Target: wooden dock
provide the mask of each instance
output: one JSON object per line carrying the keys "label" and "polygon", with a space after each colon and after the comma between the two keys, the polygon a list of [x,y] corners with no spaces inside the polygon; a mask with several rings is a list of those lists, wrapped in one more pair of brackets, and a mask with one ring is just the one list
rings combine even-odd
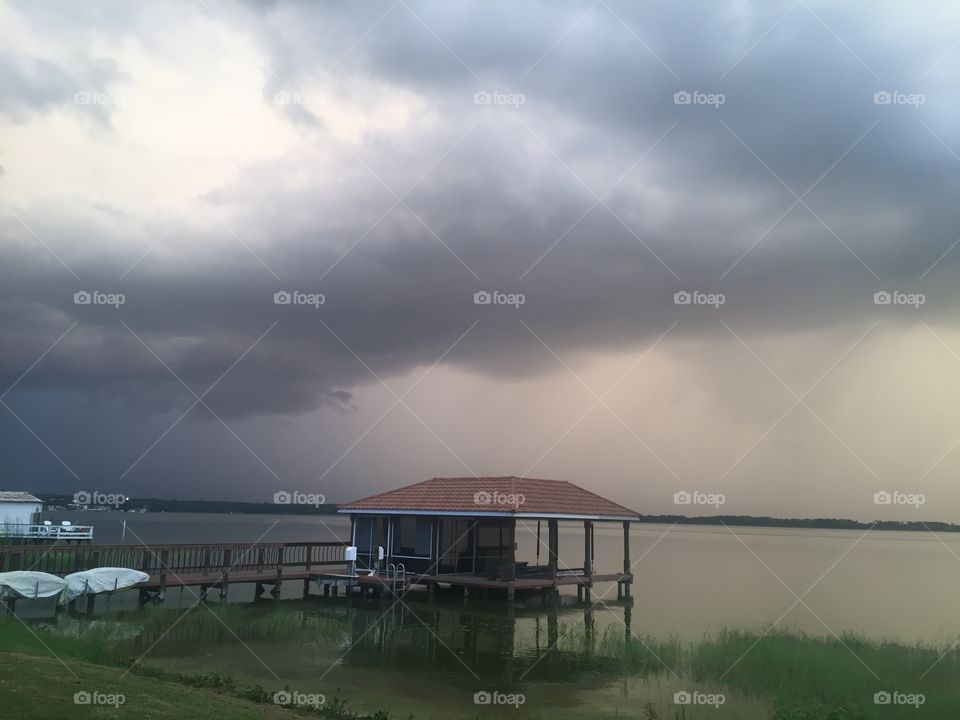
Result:
{"label": "wooden dock", "polygon": [[383,575],[351,575],[344,568],[314,574],[326,597],[332,591],[336,596],[341,588],[347,592],[358,590],[362,595],[369,592],[376,595],[404,593],[411,585],[423,585],[432,596],[440,586],[462,589],[465,599],[469,599],[472,591],[484,592],[493,591],[504,593],[509,603],[518,594],[555,594],[563,586],[576,586],[578,599],[589,601],[591,588],[598,583],[616,582],[618,586],[618,600],[630,599],[622,594],[622,586],[632,584],[633,575],[629,573],[592,574],[576,573],[562,573],[552,577],[545,575],[541,577],[524,577],[508,580],[493,579],[468,573],[440,574],[407,574],[402,588],[397,588],[393,579]]}
{"label": "wooden dock", "polygon": [[[132,588],[140,591],[140,604],[163,601],[168,588],[198,587],[203,598],[212,590],[217,590],[221,599],[226,599],[230,585],[255,584],[257,598],[269,588],[272,596],[279,596],[283,582],[301,581],[304,596],[308,595],[311,581],[316,583],[325,596],[351,593],[400,596],[414,585],[424,586],[432,596],[440,588],[458,588],[467,600],[473,594],[503,593],[510,604],[517,594],[539,594],[543,597],[556,595],[563,586],[576,586],[578,598],[588,600],[594,583],[617,582],[619,599],[625,599],[620,590],[634,581],[631,573],[593,574],[583,568],[562,572],[503,580],[469,573],[433,574],[408,573],[400,580],[382,575],[351,575],[343,559],[346,542],[324,542],[128,545],[52,545],[43,547],[19,545],[0,546],[0,571],[31,570],[61,576],[98,567],[120,567],[139,570],[149,575],[148,579]],[[95,595],[87,595],[88,609],[92,609]]]}
{"label": "wooden dock", "polygon": [[[226,598],[229,585],[241,583],[256,583],[258,596],[269,585],[272,594],[279,595],[283,581],[301,580],[306,594],[309,581],[330,566],[342,566],[345,542],[292,542],[288,543],[258,543],[130,545],[49,545],[44,547],[19,545],[0,546],[0,571],[27,570],[44,572],[59,576],[100,567],[120,567],[139,570],[150,575],[149,579],[134,587],[140,592],[141,603],[163,600],[167,587],[200,587],[204,596],[210,588],[218,588],[221,598]],[[87,603],[92,606],[92,594]]]}

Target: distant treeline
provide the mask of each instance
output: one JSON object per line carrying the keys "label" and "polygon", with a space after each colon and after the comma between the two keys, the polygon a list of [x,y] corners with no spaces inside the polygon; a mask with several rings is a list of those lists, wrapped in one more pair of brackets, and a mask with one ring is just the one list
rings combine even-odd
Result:
{"label": "distant treeline", "polygon": [[[196,500],[184,500],[130,497],[116,509],[123,511],[144,509],[149,512],[230,513],[257,514],[324,515],[334,514],[337,510],[337,504],[328,503],[319,505],[295,504],[284,504],[269,502],[257,503],[249,502]],[[46,493],[34,493],[48,506],[52,505],[65,507],[74,501],[74,496]]]}
{"label": "distant treeline", "polygon": [[[639,523],[700,525],[796,528],[913,531],[960,532],[960,525],[951,523],[915,521],[904,522],[892,521],[861,522],[850,519],[824,518],[800,519],[728,515],[689,517],[681,515],[639,515]],[[199,500],[185,500],[146,498],[130,498],[117,509],[124,511],[144,509],[149,512],[232,513],[255,514],[324,515],[336,514],[338,508],[336,504],[329,503],[317,505]],[[47,505],[66,506],[74,501],[74,496],[48,493],[34,493]]]}
{"label": "distant treeline", "polygon": [[691,517],[679,515],[640,515],[640,522],[645,523],[704,525],[729,525],[736,526],[796,528],[881,530],[951,532],[960,532],[960,525],[941,522],[910,521],[906,522],[891,521],[862,522],[849,519],[824,518],[800,519],[727,515]]}

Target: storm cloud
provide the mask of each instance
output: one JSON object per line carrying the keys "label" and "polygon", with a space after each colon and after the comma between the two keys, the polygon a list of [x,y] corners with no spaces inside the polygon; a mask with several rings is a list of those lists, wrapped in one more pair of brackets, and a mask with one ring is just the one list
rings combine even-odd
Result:
{"label": "storm cloud", "polygon": [[[584,482],[649,511],[668,511],[670,488],[718,484],[752,513],[871,515],[867,490],[894,483],[945,497],[958,417],[929,405],[956,394],[960,145],[956,121],[957,9],[938,3],[919,13],[895,3],[844,9],[824,3],[630,3],[211,3],[207,6],[8,5],[3,11],[0,100],[5,175],[0,176],[0,386],[6,387],[3,454],[21,485],[64,490],[90,478],[133,494],[264,497],[283,482],[325,489],[332,500],[432,475],[529,471]],[[647,348],[636,372],[596,406],[620,435],[577,418]],[[893,411],[910,418],[897,433],[888,422]]]}

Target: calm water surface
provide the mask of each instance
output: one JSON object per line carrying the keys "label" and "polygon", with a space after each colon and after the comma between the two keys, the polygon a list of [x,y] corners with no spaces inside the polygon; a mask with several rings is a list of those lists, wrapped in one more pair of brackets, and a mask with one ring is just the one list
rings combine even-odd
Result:
{"label": "calm water surface", "polygon": [[[764,628],[771,624],[816,634],[852,632],[871,638],[936,644],[960,634],[960,538],[952,534],[823,530],[634,525],[630,538],[635,577],[633,629],[646,634],[694,639],[723,628]],[[127,520],[126,542],[164,543],[347,540],[350,522],[341,516],[317,517],[167,513],[59,513],[75,522],[94,524],[97,543],[121,542],[122,522]],[[598,524],[596,534],[596,571],[614,572],[622,566],[622,534],[619,526]],[[560,564],[582,566],[582,528],[561,526]],[[536,523],[518,529],[518,559],[537,560]],[[616,598],[615,586],[598,586],[594,597]],[[231,589],[231,598],[245,599],[244,588]],[[287,587],[284,597],[299,596],[299,588]],[[540,539],[547,540],[545,524]]]}
{"label": "calm water surface", "polygon": [[[455,592],[442,594],[431,604],[423,592],[412,591],[401,605],[387,601],[301,598],[301,583],[288,582],[279,602],[268,597],[253,603],[253,587],[231,586],[229,602],[196,607],[190,590],[169,592],[163,607],[135,610],[135,592],[99,599],[94,619],[60,616],[56,624],[66,634],[100,633],[127,656],[141,657],[146,664],[193,674],[217,673],[274,689],[285,685],[304,693],[339,694],[358,710],[389,709],[395,717],[440,718],[584,718],[643,717],[646,703],[654,703],[660,718],[769,719],[772,699],[672,674],[670,647],[694,645],[726,628],[762,631],[772,625],[819,636],[853,633],[872,638],[946,646],[960,635],[960,557],[960,538],[918,533],[794,530],[643,525],[633,527],[631,540],[635,577],[633,608],[601,604],[588,611],[567,591],[557,608],[544,608],[537,599],[518,605],[512,617],[496,598],[465,603]],[[241,515],[95,513],[69,516],[74,522],[94,522],[98,542],[119,542],[127,520],[126,543],[320,541],[346,538],[350,524],[345,518]],[[622,534],[617,526],[596,531],[597,571],[615,571],[622,563]],[[727,694],[720,709],[674,706],[673,694],[692,689]],[[561,564],[582,565],[582,529],[561,527]],[[484,691],[524,694],[522,707],[477,707],[473,694]],[[537,560],[536,524],[518,531],[519,559]],[[628,634],[636,655],[628,672],[615,656]],[[615,587],[600,585],[593,599],[615,598]]]}

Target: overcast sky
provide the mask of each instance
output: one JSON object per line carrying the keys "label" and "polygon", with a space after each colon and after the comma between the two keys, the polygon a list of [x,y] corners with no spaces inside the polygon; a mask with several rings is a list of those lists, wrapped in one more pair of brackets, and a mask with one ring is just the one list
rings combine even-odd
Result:
{"label": "overcast sky", "polygon": [[[327,2],[192,2],[0,3],[0,430],[3,489],[269,501],[277,490],[317,491],[338,502],[434,476],[515,474],[570,480],[646,513],[710,514],[715,508],[674,505],[677,490],[724,494],[726,514],[960,520],[960,284],[960,103],[960,6],[948,2],[909,7],[896,1],[843,8],[828,2]],[[923,493],[926,505],[876,505],[877,491]]]}

